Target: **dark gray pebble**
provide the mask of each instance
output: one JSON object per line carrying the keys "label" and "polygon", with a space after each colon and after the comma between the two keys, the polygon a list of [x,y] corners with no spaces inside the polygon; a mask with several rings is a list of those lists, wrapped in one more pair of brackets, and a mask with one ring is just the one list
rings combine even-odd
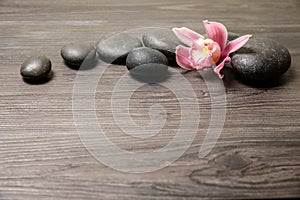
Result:
{"label": "dark gray pebble", "polygon": [[168,60],[164,54],[157,50],[146,47],[141,47],[135,49],[128,54],[126,61],[126,65],[128,69],[129,70],[130,70],[138,66],[145,64],[154,63],[168,65]]}
{"label": "dark gray pebble", "polygon": [[138,47],[142,47],[143,45],[140,39],[130,36],[127,34],[119,34],[99,42],[96,47],[98,54],[100,59],[108,63],[113,63],[118,64],[125,65],[127,56],[129,52]]}
{"label": "dark gray pebble", "polygon": [[277,42],[269,39],[259,38],[261,39],[251,38],[241,49],[231,55],[232,60],[231,63],[234,70],[240,77],[242,80],[255,82],[256,81],[266,81],[278,79],[282,75],[289,69],[291,62],[291,57],[288,49],[283,46]]}
{"label": "dark gray pebble", "polygon": [[238,38],[239,36],[240,38],[240,35],[236,33],[230,32],[228,32],[227,42],[229,42],[233,40]]}
{"label": "dark gray pebble", "polygon": [[176,59],[175,54],[176,48],[178,45],[182,45],[182,44],[171,30],[167,29],[155,29],[153,30],[149,30],[149,32],[143,35],[142,38],[143,42],[146,47],[152,48],[162,52],[164,54],[165,54],[168,59],[170,64],[172,65],[176,65]]}
{"label": "dark gray pebble", "polygon": [[61,51],[61,55],[65,62],[70,65],[79,67],[84,61],[88,56],[91,59],[95,58],[95,53],[94,48],[92,45],[82,44],[70,44],[72,45],[67,45],[62,48]]}
{"label": "dark gray pebble", "polygon": [[24,79],[41,79],[45,77],[50,73],[51,69],[51,61],[46,57],[42,55],[39,56],[31,57],[24,62],[21,67],[20,72]]}
{"label": "dark gray pebble", "polygon": [[168,71],[168,66],[163,64],[153,63],[149,63],[147,64],[143,64],[139,66],[137,66],[130,70],[130,75],[135,79],[142,82],[147,83],[158,83],[166,81],[170,76],[169,72]]}

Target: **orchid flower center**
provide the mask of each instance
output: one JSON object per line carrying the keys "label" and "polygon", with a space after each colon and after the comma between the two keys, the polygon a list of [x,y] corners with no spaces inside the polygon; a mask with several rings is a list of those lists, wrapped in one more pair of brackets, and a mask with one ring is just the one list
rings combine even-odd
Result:
{"label": "orchid flower center", "polygon": [[203,51],[207,54],[209,54],[215,64],[216,63],[219,61],[221,54],[221,49],[218,43],[217,43],[210,39],[205,39],[203,42]]}
{"label": "orchid flower center", "polygon": [[220,47],[217,43],[210,39],[206,39],[204,40],[200,40],[196,42],[194,47],[192,48],[192,52],[191,56],[192,58],[195,62],[196,63],[201,66],[210,66],[216,64],[219,60],[221,55],[221,51]]}

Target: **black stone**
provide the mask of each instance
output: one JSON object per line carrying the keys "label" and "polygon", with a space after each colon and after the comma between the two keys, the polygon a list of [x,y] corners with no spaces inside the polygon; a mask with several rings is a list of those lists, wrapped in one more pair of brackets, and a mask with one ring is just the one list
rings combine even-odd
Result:
{"label": "black stone", "polygon": [[24,79],[41,79],[47,77],[51,70],[51,61],[46,57],[42,55],[38,56],[32,57],[26,60],[22,65],[20,70],[20,74],[22,75]]}
{"label": "black stone", "polygon": [[156,29],[150,31],[142,36],[142,39],[145,46],[151,48],[155,49],[162,52],[164,54],[165,54],[168,59],[170,64],[172,65],[176,65],[176,58],[175,54],[176,48],[179,45],[183,45],[172,31],[168,29]]}
{"label": "black stone", "polygon": [[100,59],[108,63],[111,63],[125,65],[127,56],[129,52],[136,48],[141,47],[143,46],[142,42],[137,38],[130,36],[126,34],[119,34],[99,42],[96,46],[97,51]]}
{"label": "black stone", "polygon": [[228,32],[227,42],[229,42],[233,40],[238,38],[239,36],[240,38],[240,35],[236,33],[230,32]]}
{"label": "black stone", "polygon": [[286,48],[277,42],[269,39],[259,38],[261,39],[251,38],[243,47],[236,52],[231,55],[232,60],[231,63],[234,70],[242,80],[254,82],[257,81],[265,81],[276,80],[288,70],[290,66],[291,62],[291,57],[287,48]]}
{"label": "black stone", "polygon": [[168,65],[168,60],[164,54],[157,50],[146,47],[141,47],[135,49],[128,54],[126,61],[126,65],[128,69],[129,70],[130,70],[138,66],[145,64],[154,63]]}
{"label": "black stone", "polygon": [[149,64],[144,64],[137,66],[130,70],[130,75],[135,79],[142,82],[147,83],[160,83],[166,81],[170,76],[170,74],[168,70],[168,66],[163,64],[153,63],[147,63]]}
{"label": "black stone", "polygon": [[94,59],[95,57],[95,53],[94,48],[92,45],[82,44],[70,44],[72,45],[67,45],[62,48],[61,51],[61,55],[65,62],[69,65],[78,67],[81,66],[81,65],[88,56],[90,59]]}

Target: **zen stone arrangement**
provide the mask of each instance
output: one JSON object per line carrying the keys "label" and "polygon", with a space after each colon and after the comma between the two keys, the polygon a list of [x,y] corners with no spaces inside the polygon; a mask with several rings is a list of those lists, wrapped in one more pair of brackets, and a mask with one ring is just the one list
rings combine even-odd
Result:
{"label": "zen stone arrangement", "polygon": [[[172,30],[166,29],[158,29],[142,35],[142,39],[126,34],[120,34],[99,42],[95,46],[84,44],[72,44],[65,46],[61,49],[61,55],[67,65],[79,69],[82,63],[86,60],[92,61],[99,59],[105,62],[120,65],[126,65],[127,69],[134,74],[142,74],[145,76],[162,76],[168,70],[168,66],[178,67],[176,53],[176,48],[180,45],[186,46],[176,37]],[[255,36],[250,38],[246,44],[238,50],[229,54],[231,62],[231,67],[239,79],[252,82],[269,81],[279,79],[289,68],[291,64],[291,57],[287,48],[275,41],[265,38],[256,38]],[[51,70],[51,62],[46,56],[40,55],[41,56],[32,57],[25,61],[22,65],[20,72],[25,80],[32,79],[40,80],[48,76]],[[240,37],[239,34],[228,32],[227,43]]]}

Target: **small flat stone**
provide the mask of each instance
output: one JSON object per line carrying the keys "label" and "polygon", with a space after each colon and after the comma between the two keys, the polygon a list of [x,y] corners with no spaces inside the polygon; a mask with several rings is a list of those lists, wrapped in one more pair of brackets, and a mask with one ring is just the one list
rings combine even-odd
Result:
{"label": "small flat stone", "polygon": [[171,30],[167,29],[154,29],[156,30],[151,30],[147,33],[142,36],[142,39],[145,46],[150,48],[155,49],[163,53],[168,59],[170,64],[172,65],[176,65],[176,59],[175,54],[176,48],[178,45],[182,45],[182,44]]}
{"label": "small flat stone", "polygon": [[96,46],[97,51],[100,59],[108,63],[113,63],[118,64],[125,65],[127,56],[129,52],[136,48],[141,47],[143,46],[142,42],[137,38],[131,36],[127,34],[119,34],[99,42]]}
{"label": "small flat stone", "polygon": [[87,57],[95,57],[95,53],[94,48],[92,45],[82,44],[71,44],[64,46],[61,50],[61,55],[64,60],[68,65],[77,66],[77,67],[81,66],[81,65]]}
{"label": "small flat stone", "polygon": [[41,79],[45,77],[50,73],[51,69],[51,61],[45,56],[42,55],[38,56],[32,57],[26,60],[22,65],[20,69],[20,73],[23,77],[25,79]]}
{"label": "small flat stone", "polygon": [[255,82],[256,81],[265,81],[278,79],[282,75],[289,69],[291,62],[291,57],[288,49],[283,46],[277,42],[269,39],[260,38],[260,39],[255,38],[251,38],[243,47],[236,52],[231,55],[232,60],[231,63],[234,70],[239,75],[242,80]]}
{"label": "small flat stone", "polygon": [[169,63],[167,58],[164,54],[157,50],[146,47],[141,47],[135,49],[128,54],[126,61],[126,65],[128,69],[129,70],[130,70],[138,66],[140,66],[146,64],[154,63],[168,65]]}

